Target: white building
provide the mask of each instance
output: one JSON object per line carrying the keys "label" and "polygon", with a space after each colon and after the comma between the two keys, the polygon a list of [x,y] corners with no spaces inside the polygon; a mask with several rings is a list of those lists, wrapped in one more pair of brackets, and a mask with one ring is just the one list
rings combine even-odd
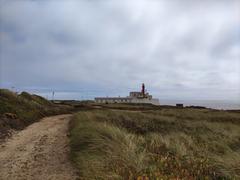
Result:
{"label": "white building", "polygon": [[145,92],[145,86],[146,85],[142,84],[142,88],[141,92],[131,92],[130,91],[129,96],[125,97],[96,97],[95,100],[96,103],[145,103],[157,105],[160,105],[158,99],[152,98],[152,95],[149,95],[149,93]]}

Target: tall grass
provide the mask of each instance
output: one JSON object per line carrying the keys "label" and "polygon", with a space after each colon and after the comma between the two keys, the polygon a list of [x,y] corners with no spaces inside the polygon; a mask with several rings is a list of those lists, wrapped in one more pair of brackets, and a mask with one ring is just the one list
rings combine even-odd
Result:
{"label": "tall grass", "polygon": [[68,106],[62,106],[56,105],[40,96],[36,95],[32,95],[26,92],[22,92],[21,94],[17,94],[6,89],[0,89],[0,116],[4,114],[5,113],[11,113],[16,114],[19,119],[23,120],[27,123],[31,123],[32,120],[33,122],[37,118],[49,115],[58,114],[62,112],[68,112],[72,109]]}
{"label": "tall grass", "polygon": [[[240,178],[240,171],[239,167],[240,161],[240,127],[239,123],[240,119],[239,114],[235,113],[228,113],[220,111],[211,113],[211,110],[186,109],[162,109],[164,110],[146,111],[139,111],[135,112],[131,111],[115,110],[99,110],[80,112],[76,114],[71,123],[70,129],[71,137],[72,158],[79,169],[82,179],[134,179],[145,176],[151,179],[163,178],[167,179],[171,178],[190,179],[223,179]],[[221,121],[213,116],[220,117]],[[230,118],[229,122],[226,120]]]}
{"label": "tall grass", "polygon": [[72,157],[74,161],[81,170],[81,176],[84,179],[119,179],[133,177],[138,172],[143,169],[145,159],[146,155],[144,150],[140,151],[139,148],[139,143],[141,139],[131,134],[124,130],[114,126],[106,123],[96,122],[87,116],[89,114],[81,113],[76,116],[81,118],[81,121],[76,121],[70,126],[74,129],[71,132],[71,139]]}
{"label": "tall grass", "polygon": [[[0,139],[4,138],[8,133],[10,129],[21,129],[43,117],[51,115],[60,114],[66,113],[71,111],[73,109],[69,106],[64,106],[56,105],[40,96],[34,95],[32,95],[26,92],[22,92],[21,94],[17,94],[6,89],[0,89]],[[6,113],[11,113],[16,118],[12,118],[6,117]]]}

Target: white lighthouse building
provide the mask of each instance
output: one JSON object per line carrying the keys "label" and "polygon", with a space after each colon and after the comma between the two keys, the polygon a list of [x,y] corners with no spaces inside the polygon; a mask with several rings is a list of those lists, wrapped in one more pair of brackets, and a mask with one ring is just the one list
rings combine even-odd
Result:
{"label": "white lighthouse building", "polygon": [[96,97],[95,100],[96,103],[145,103],[149,104],[160,105],[159,100],[160,99],[152,98],[152,95],[148,94],[145,89],[145,85],[143,83],[142,86],[142,90],[139,92],[131,92],[130,91],[129,96],[125,97]]}

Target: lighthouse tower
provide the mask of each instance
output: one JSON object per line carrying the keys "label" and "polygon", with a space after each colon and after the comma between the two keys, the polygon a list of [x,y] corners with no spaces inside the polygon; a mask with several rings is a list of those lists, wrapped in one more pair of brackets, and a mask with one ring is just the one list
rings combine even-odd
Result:
{"label": "lighthouse tower", "polygon": [[142,88],[141,92],[143,97],[145,97],[145,84],[143,82],[142,87]]}

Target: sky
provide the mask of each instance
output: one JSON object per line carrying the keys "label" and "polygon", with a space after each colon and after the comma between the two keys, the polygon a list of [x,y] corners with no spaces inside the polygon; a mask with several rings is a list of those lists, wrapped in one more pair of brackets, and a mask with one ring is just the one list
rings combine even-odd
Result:
{"label": "sky", "polygon": [[140,90],[141,83],[145,83],[147,90],[156,97],[162,99],[209,100],[219,100],[240,101],[240,0],[204,0],[200,1],[184,0],[103,0],[0,0],[0,88],[33,91],[40,93],[47,93],[54,90],[61,98],[70,99],[82,97],[128,95],[129,91]]}

